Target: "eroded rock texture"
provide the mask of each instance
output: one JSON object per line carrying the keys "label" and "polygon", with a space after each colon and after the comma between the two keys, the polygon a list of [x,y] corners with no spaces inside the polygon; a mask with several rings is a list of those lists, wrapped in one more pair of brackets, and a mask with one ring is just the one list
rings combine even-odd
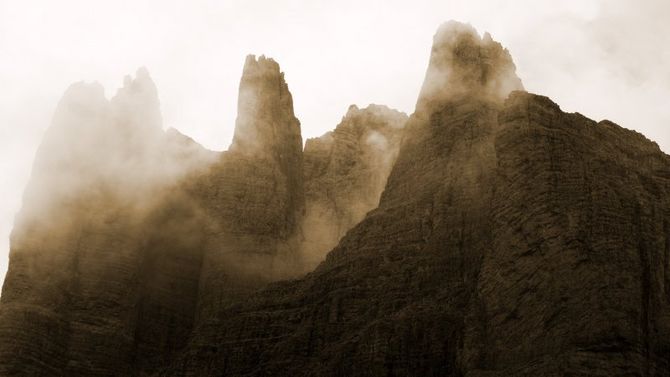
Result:
{"label": "eroded rock texture", "polygon": [[264,283],[293,275],[299,262],[298,257],[299,222],[304,211],[304,196],[302,142],[299,123],[293,112],[292,98],[278,64],[271,58],[248,56],[240,83],[238,111],[234,140],[229,150],[194,186],[192,191],[212,222],[206,230],[206,240],[200,286],[199,316],[213,314],[232,299],[243,297]]}
{"label": "eroded rock texture", "polygon": [[[548,98],[524,92],[509,53],[487,35],[481,37],[469,26],[451,22],[439,28],[415,113],[408,118],[385,108],[352,109],[332,134],[308,142],[303,156],[298,122],[293,113],[290,93],[275,61],[248,57],[242,77],[236,135],[228,153],[208,153],[180,134],[162,134],[154,86],[142,71],[109,103],[98,86],[75,85],[62,102],[40,152],[12,238],[11,262],[0,305],[0,374],[11,376],[106,376],[110,375],[211,376],[613,376],[670,376],[670,157],[641,135],[607,121],[595,122],[577,114],[566,114]],[[298,279],[269,283],[294,274],[307,245],[318,251],[342,237],[316,270]],[[146,185],[135,179],[157,160],[165,162]],[[327,220],[327,237],[316,237],[317,218]],[[372,141],[386,140],[390,153],[378,153]],[[79,135],[79,143],[69,145],[71,133]]]}
{"label": "eroded rock texture", "polygon": [[304,239],[301,245],[304,266],[309,272],[325,258],[326,253],[332,249],[346,232],[363,219],[367,212],[377,207],[388,176],[397,156],[407,116],[385,106],[371,105],[361,110],[353,104],[341,122],[334,130],[318,138],[306,140],[304,153],[305,165],[306,209],[302,231]]}
{"label": "eroded rock texture", "polygon": [[[502,53],[508,69],[486,70],[487,60],[472,59],[473,54],[495,44],[458,25],[448,25],[438,32],[427,79],[456,72],[495,72],[458,87],[457,93],[422,91],[415,114],[410,117],[398,157],[378,206],[345,236],[316,271],[299,280],[274,284],[243,302],[231,306],[197,330],[186,352],[161,376],[242,375],[453,376],[564,375],[670,375],[668,345],[669,311],[668,278],[670,159],[645,137],[605,121],[597,123],[576,114],[565,114],[547,98],[523,92],[489,91],[500,82],[515,82],[509,89],[521,88],[510,59]],[[437,55],[452,59],[437,64]]]}
{"label": "eroded rock texture", "polygon": [[163,133],[155,87],[145,70],[139,70],[135,79],[127,78],[124,86],[111,101],[107,101],[100,85],[78,83],[70,87],[58,106],[52,127],[48,131],[37,155],[31,179],[25,194],[23,208],[17,217],[11,241],[10,270],[4,284],[0,314],[0,375],[98,376],[131,374],[135,365],[163,361],[183,344],[192,326],[200,260],[196,245],[200,241],[186,236],[199,226],[188,222],[192,211],[176,190],[169,189],[173,183],[212,161],[212,155],[175,132]]}
{"label": "eroded rock texture", "polygon": [[[110,102],[105,99],[100,85],[75,84],[66,92],[36,160],[34,171],[12,237],[10,269],[3,291],[0,313],[0,375],[144,376],[174,357],[176,351],[184,347],[196,322],[231,300],[259,286],[298,270],[297,228],[304,209],[302,147],[299,124],[293,113],[291,96],[275,61],[249,57],[245,65],[240,88],[240,111],[233,146],[225,153],[209,152],[174,130],[162,132],[159,105],[155,87],[145,70],[139,70],[136,79],[129,79]],[[253,133],[253,144],[245,138]]]}

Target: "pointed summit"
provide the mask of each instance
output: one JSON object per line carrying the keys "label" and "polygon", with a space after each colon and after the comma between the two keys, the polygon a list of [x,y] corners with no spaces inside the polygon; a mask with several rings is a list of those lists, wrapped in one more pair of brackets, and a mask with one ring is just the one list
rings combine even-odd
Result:
{"label": "pointed summit", "polygon": [[125,76],[123,87],[119,89],[111,101],[116,120],[120,123],[134,128],[133,133],[142,130],[152,133],[162,130],[162,117],[160,109],[160,104],[156,86],[145,67],[142,67],[137,70],[134,80],[131,76]]}
{"label": "pointed summit", "polygon": [[246,59],[239,88],[238,110],[233,141],[229,150],[233,154],[258,161],[263,161],[263,166],[271,166],[276,177],[286,182],[287,192],[286,202],[286,229],[292,229],[297,222],[298,213],[302,210],[295,210],[304,206],[303,189],[303,147],[299,120],[294,115],[292,96],[278,63],[271,59],[261,55],[258,59],[253,55],[249,55]]}
{"label": "pointed summit", "polygon": [[493,40],[489,33],[485,33],[482,39],[472,26],[454,21],[450,21],[441,25],[434,37],[430,60],[426,75],[417,104],[417,110],[459,96],[468,95],[483,96],[494,101],[502,101],[512,90],[524,90],[523,86],[515,71],[516,69],[510,54],[501,44]]}
{"label": "pointed summit", "polygon": [[302,143],[299,120],[294,116],[292,97],[279,66],[273,59],[262,56],[258,59],[253,55],[249,55],[246,59],[239,88],[238,109],[234,138],[230,150],[250,154],[254,154],[260,151],[272,151],[279,155],[284,148],[302,150]]}

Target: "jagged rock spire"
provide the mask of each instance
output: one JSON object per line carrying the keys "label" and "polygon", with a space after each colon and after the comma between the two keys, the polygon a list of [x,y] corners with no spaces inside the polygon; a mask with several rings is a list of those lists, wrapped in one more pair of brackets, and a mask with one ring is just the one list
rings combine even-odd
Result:
{"label": "jagged rock spire", "polygon": [[115,120],[122,126],[127,126],[131,128],[130,132],[137,133],[141,132],[152,133],[158,133],[162,128],[162,118],[157,89],[148,71],[145,67],[141,67],[137,71],[134,79],[129,75],[124,78],[124,86],[118,90],[116,94],[111,100]]}
{"label": "jagged rock spire", "polygon": [[302,140],[299,120],[294,115],[292,96],[278,63],[271,59],[261,55],[258,59],[253,55],[249,55],[246,59],[239,88],[238,110],[233,141],[229,149],[230,152],[257,160],[266,160],[274,171],[275,178],[286,183],[285,209],[287,210],[285,223],[286,229],[292,229],[296,223],[304,205],[303,168]]}
{"label": "jagged rock spire", "polygon": [[515,71],[516,69],[510,54],[502,45],[491,38],[490,34],[486,32],[482,38],[471,25],[452,21],[448,21],[440,26],[433,39],[433,43],[429,65],[417,104],[417,110],[460,96],[467,95],[484,96],[492,100],[501,101],[513,90],[524,90],[523,86]]}
{"label": "jagged rock spire", "polygon": [[253,55],[249,55],[246,59],[239,88],[238,109],[234,138],[230,149],[239,152],[253,154],[262,151],[280,153],[283,148],[302,150],[302,141],[300,131],[300,123],[294,115],[292,97],[279,66],[273,59],[262,56],[258,59]]}

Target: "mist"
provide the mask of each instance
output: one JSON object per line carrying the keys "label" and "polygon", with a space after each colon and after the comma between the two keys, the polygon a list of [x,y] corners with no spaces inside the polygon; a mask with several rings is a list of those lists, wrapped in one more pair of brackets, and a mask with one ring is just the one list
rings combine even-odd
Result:
{"label": "mist", "polygon": [[145,207],[158,200],[156,194],[189,173],[198,169],[204,169],[215,160],[215,154],[200,147],[184,136],[178,136],[175,131],[165,132],[162,128],[162,119],[156,87],[145,68],[139,68],[135,78],[126,75],[123,86],[110,101],[105,97],[103,87],[98,83],[79,82],[71,85],[65,92],[56,109],[51,126],[47,131],[37,152],[32,170],[32,177],[24,196],[20,220],[36,221],[40,218],[52,219],[54,207],[67,206],[80,201],[86,196],[103,197]]}
{"label": "mist", "polygon": [[491,33],[510,50],[526,90],[550,96],[566,111],[577,111],[596,120],[607,118],[657,141],[663,150],[670,151],[669,114],[666,103],[670,95],[669,51],[658,47],[670,45],[670,4],[666,1],[597,0],[556,2],[542,1],[392,1],[342,2],[322,4],[300,1],[195,2],[145,1],[89,2],[7,1],[0,3],[0,154],[1,191],[0,216],[0,278],[6,269],[9,234],[29,177],[37,148],[53,118],[60,96],[73,82],[99,80],[105,99],[113,96],[123,76],[145,65],[159,89],[163,128],[175,128],[212,150],[224,150],[231,141],[235,122],[240,60],[249,53],[264,53],[279,60],[295,95],[294,104],[304,138],[315,137],[336,126],[349,104],[383,103],[408,113],[412,113],[426,67],[425,59],[436,26],[448,19],[459,19]]}
{"label": "mist", "polygon": [[377,207],[393,165],[398,155],[408,117],[402,113],[384,106],[372,105],[362,109],[352,105],[335,129],[317,138],[307,139],[304,150],[305,162],[306,207],[301,226],[303,238],[300,245],[302,272],[309,272],[325,259],[327,253],[333,249],[344,235],[364,218],[367,213]]}

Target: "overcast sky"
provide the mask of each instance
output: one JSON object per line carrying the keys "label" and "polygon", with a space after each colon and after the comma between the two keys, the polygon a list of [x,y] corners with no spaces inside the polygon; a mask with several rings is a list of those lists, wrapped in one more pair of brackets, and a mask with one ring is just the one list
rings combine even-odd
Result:
{"label": "overcast sky", "polygon": [[315,137],[335,127],[350,105],[385,104],[411,114],[427,65],[432,37],[440,23],[452,19],[473,24],[482,34],[486,30],[511,51],[526,90],[549,96],[566,111],[578,112],[597,120],[607,118],[627,128],[634,129],[657,141],[664,151],[670,152],[670,0],[590,0],[548,1],[530,0],[450,1],[446,0],[376,1],[352,0],[324,1],[287,0],[187,1],[0,0],[0,278],[4,279],[13,216],[20,207],[21,194],[29,176],[33,156],[60,96],[75,81],[98,81],[105,86],[108,98],[122,85],[124,76],[146,65],[158,86],[165,127],[175,127],[210,149],[227,149],[234,127],[238,83],[246,54],[273,56],[285,72],[304,137]]}

